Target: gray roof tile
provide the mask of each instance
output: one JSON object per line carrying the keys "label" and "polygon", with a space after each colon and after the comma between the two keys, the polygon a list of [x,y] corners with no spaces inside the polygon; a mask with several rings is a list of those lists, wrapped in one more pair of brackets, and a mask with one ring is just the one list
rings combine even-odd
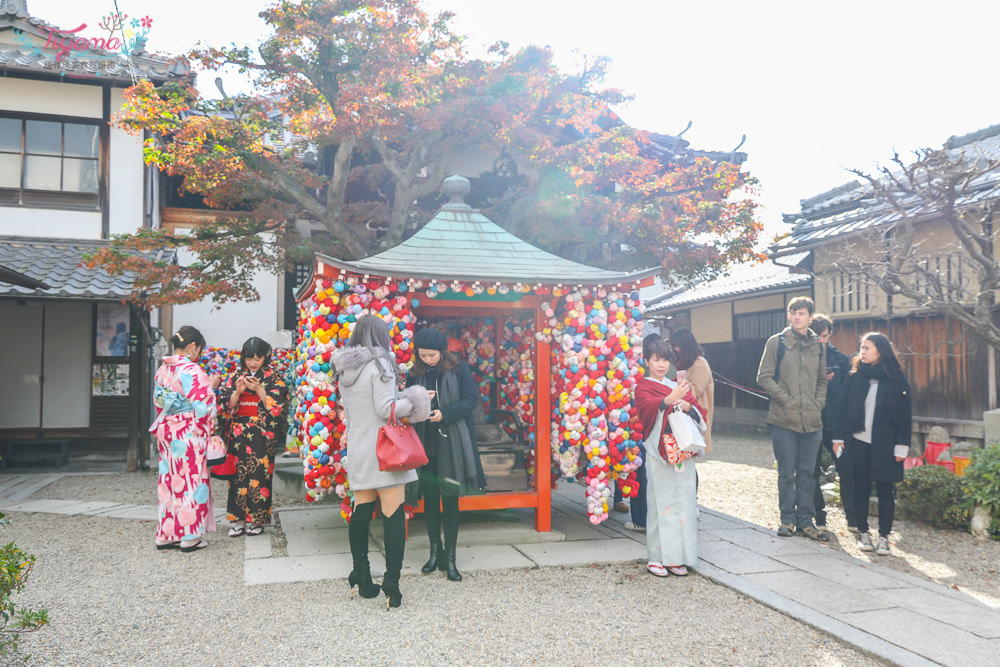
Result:
{"label": "gray roof tile", "polygon": [[[664,298],[646,308],[646,317],[679,309],[749,294],[758,295],[774,290],[797,287],[806,287],[811,283],[812,275],[805,273],[793,273],[790,268],[768,262],[759,264],[741,265],[733,268],[729,274],[710,281],[698,284]],[[781,261],[796,264],[807,257],[808,253],[801,253],[793,257],[786,257]]]}
{"label": "gray roof tile", "polygon": [[[26,238],[22,237],[0,237],[0,267],[42,282],[49,287],[27,287],[0,280],[0,297],[64,298],[90,300],[126,299],[131,293],[135,274],[128,273],[115,277],[100,269],[89,269],[80,265],[83,255],[104,246],[108,242],[98,241]],[[169,261],[174,260],[171,254],[163,258]]]}

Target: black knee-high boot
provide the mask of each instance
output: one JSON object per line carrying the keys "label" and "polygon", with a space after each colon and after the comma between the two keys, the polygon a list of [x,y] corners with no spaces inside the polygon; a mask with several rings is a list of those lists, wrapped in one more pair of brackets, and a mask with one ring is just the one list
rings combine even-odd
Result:
{"label": "black knee-high boot", "polygon": [[348,531],[353,564],[353,569],[348,579],[352,597],[354,586],[358,586],[359,594],[364,598],[373,598],[379,594],[379,586],[373,583],[371,576],[368,554],[369,529],[375,505],[375,502],[361,504],[356,504],[353,509]]}
{"label": "black knee-high boot", "polygon": [[405,515],[401,504],[392,515],[383,518],[386,568],[381,587],[387,598],[387,607],[399,607],[401,603],[401,594],[399,588],[399,580],[403,561],[405,545]]}
{"label": "black knee-high boot", "polygon": [[458,497],[442,497],[444,507],[443,516],[445,543],[445,550],[444,557],[440,559],[440,569],[445,572],[449,581],[462,581],[462,574],[457,570],[456,561],[456,553],[459,522]]}
{"label": "black knee-high boot", "polygon": [[441,540],[441,516],[440,507],[441,499],[436,482],[424,484],[424,515],[430,547],[429,559],[420,570],[425,574],[430,573],[439,568],[444,570],[444,558]]}

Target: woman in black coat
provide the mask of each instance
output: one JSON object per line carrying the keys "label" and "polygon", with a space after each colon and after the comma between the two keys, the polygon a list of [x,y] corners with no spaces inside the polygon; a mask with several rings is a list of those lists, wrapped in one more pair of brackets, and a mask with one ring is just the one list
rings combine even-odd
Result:
{"label": "woman in black coat", "polygon": [[[838,420],[842,430],[833,443],[834,453],[838,456],[844,451],[845,441],[854,476],[854,510],[858,533],[858,548],[863,551],[874,551],[879,555],[888,555],[890,551],[888,540],[894,518],[895,502],[895,484],[903,480],[903,461],[908,453],[912,427],[912,415],[910,387],[888,340],[883,334],[873,332],[862,335],[859,355],[855,357],[845,385],[842,419]],[[876,484],[879,512],[879,537],[876,546],[868,533],[869,497],[872,482]]]}
{"label": "woman in black coat", "polygon": [[[456,553],[459,519],[458,496],[485,488],[484,474],[474,438],[473,413],[480,400],[480,395],[468,364],[454,353],[447,350],[447,339],[439,330],[429,327],[417,332],[413,340],[415,350],[414,361],[407,384],[424,386],[432,397],[431,414],[427,421],[416,425],[430,462],[418,470],[419,497],[424,499],[424,515],[430,543],[430,558],[421,570],[426,574],[438,569],[445,571],[450,581],[462,581],[462,576],[456,565]],[[444,529],[444,551],[441,542],[442,517]]]}

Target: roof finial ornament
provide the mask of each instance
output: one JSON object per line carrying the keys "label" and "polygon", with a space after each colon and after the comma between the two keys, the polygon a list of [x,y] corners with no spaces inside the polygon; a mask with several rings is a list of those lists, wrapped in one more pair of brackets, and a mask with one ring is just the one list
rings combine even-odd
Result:
{"label": "roof finial ornament", "polygon": [[464,197],[468,195],[471,190],[471,185],[469,179],[457,174],[453,174],[442,181],[442,193],[449,198],[449,202],[442,206],[442,210],[463,211],[472,210],[472,207],[465,203]]}
{"label": "roof finial ornament", "polygon": [[9,14],[26,18],[30,16],[27,9],[27,0],[0,0],[0,14]]}

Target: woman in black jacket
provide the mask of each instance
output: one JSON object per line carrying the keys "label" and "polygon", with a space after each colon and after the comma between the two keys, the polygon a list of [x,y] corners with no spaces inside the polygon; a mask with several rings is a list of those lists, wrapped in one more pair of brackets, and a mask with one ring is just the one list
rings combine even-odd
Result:
{"label": "woman in black jacket", "polygon": [[[418,331],[413,340],[416,353],[407,384],[424,386],[432,397],[431,414],[427,421],[415,425],[430,462],[418,470],[418,496],[424,499],[424,515],[430,543],[430,558],[421,570],[426,574],[438,569],[445,571],[450,581],[462,581],[462,576],[456,565],[456,551],[459,522],[458,496],[485,488],[484,474],[475,441],[472,415],[481,397],[468,364],[454,353],[447,350],[447,339],[439,330],[428,327]],[[444,528],[444,552],[441,543],[442,517]]]}
{"label": "woman in black jacket", "polygon": [[[840,437],[833,441],[834,454],[842,455],[847,440],[848,459],[854,474],[854,511],[858,532],[858,546],[861,551],[874,551],[879,555],[888,555],[890,551],[888,539],[893,523],[895,504],[895,484],[903,480],[903,461],[908,453],[912,427],[912,413],[910,387],[888,340],[882,333],[871,332],[861,337],[860,353],[855,357],[845,385]],[[879,538],[875,546],[868,532],[869,496],[872,482],[876,484],[879,512]]]}

